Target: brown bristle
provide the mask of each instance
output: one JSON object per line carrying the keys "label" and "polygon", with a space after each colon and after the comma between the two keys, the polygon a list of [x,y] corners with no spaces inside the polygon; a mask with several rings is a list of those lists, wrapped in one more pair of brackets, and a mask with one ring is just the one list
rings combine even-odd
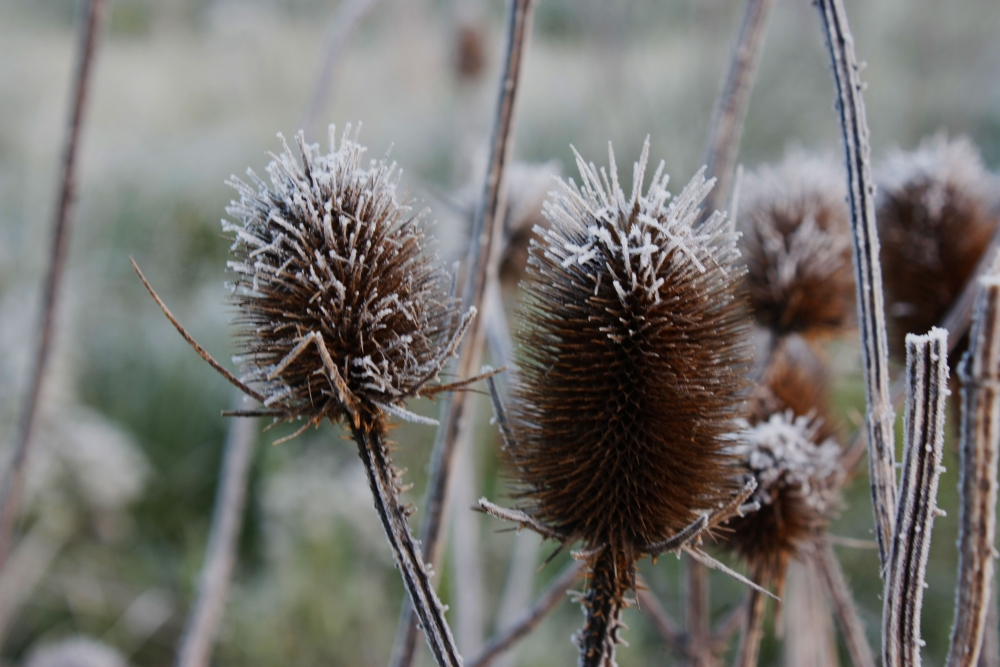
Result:
{"label": "brown bristle", "polygon": [[731,520],[728,525],[727,545],[736,551],[764,581],[780,585],[783,581],[787,562],[808,547],[822,533],[831,517],[840,507],[840,487],[845,473],[839,461],[840,448],[833,439],[819,440],[817,419],[806,416],[796,416],[789,410],[777,413],[741,432],[733,450],[741,459],[747,475],[755,478],[758,484],[752,498],[760,504],[759,510]]}
{"label": "brown bristle", "polygon": [[[940,322],[967,282],[990,241],[1000,217],[1000,180],[986,170],[977,149],[965,138],[948,140],[943,135],[924,140],[916,151],[893,155],[880,171],[877,213],[887,308],[891,331],[891,352],[901,360],[905,352],[904,338],[907,333],[924,333]],[[957,361],[962,355],[952,354]]]}
{"label": "brown bristle", "polygon": [[741,247],[747,263],[747,287],[752,310],[758,323],[780,336],[795,333],[809,336],[824,335],[842,331],[850,325],[855,314],[855,290],[851,259],[849,213],[845,199],[845,179],[842,168],[817,158],[791,153],[776,167],[765,167],[747,176],[739,206],[738,227],[743,233]]}
{"label": "brown bristle", "polygon": [[748,419],[752,425],[767,421],[772,414],[789,410],[796,416],[815,417],[817,441],[821,442],[839,436],[836,424],[828,417],[829,401],[828,390],[830,378],[828,368],[817,355],[810,344],[796,334],[781,339],[773,353],[765,373],[753,390],[748,403]]}
{"label": "brown bristle", "polygon": [[[347,128],[337,150],[331,126],[330,153],[324,155],[298,135],[301,164],[288,147],[269,164],[270,187],[248,171],[258,190],[235,178],[231,183],[241,197],[226,210],[243,224],[224,223],[225,230],[235,235],[229,268],[237,274],[233,290],[244,379],[258,387],[268,406],[278,407],[289,415],[337,420],[354,410],[378,416],[385,412],[407,416],[400,404],[436,376],[445,349],[459,322],[455,301],[448,296],[449,278],[425,249],[423,217],[395,198],[395,167],[381,160],[362,163],[363,149]],[[344,406],[345,395],[360,402],[355,406]],[[338,374],[348,391],[336,387]]]}

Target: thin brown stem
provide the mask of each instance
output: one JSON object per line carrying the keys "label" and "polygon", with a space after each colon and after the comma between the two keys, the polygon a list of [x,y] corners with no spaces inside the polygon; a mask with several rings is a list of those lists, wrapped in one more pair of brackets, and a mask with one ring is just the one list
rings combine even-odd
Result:
{"label": "thin brown stem", "polygon": [[399,498],[398,478],[391,462],[389,452],[383,437],[384,426],[377,422],[368,424],[363,422],[359,427],[352,427],[352,432],[366,471],[378,514],[393,552],[394,558],[436,664],[440,667],[462,667],[462,661],[445,617],[445,610],[437,596],[430,575],[409,527],[406,507]]}
{"label": "thin brown stem", "polygon": [[248,482],[255,441],[259,426],[258,419],[239,418],[231,422],[227,437],[205,560],[201,572],[197,598],[188,618],[177,659],[177,667],[204,667],[208,665],[225,607],[236,557],[239,536],[242,528]]}
{"label": "thin brown stem", "polygon": [[[741,627],[740,641],[733,663],[734,667],[756,667],[758,660],[760,643],[763,637],[766,606],[766,598],[759,590],[750,589],[749,598]],[[758,583],[765,583],[759,570],[752,574],[751,578]]]}
{"label": "thin brown stem", "polygon": [[687,651],[691,667],[714,667],[716,663],[711,647],[711,641],[709,615],[709,597],[708,568],[688,554],[684,558],[684,569],[686,584],[684,591],[685,613],[687,628]]}
{"label": "thin brown stem", "polygon": [[[465,267],[466,279],[463,291],[463,303],[481,310],[489,281],[495,279],[502,243],[502,225],[504,216],[503,179],[512,144],[514,112],[530,29],[534,0],[510,0],[507,16],[507,34],[503,73],[501,79],[495,120],[490,142],[490,156],[485,184],[473,221]],[[432,455],[431,472],[425,504],[425,517],[421,527],[421,536],[424,558],[433,565],[440,561],[442,529],[449,490],[449,482],[461,431],[471,427],[465,409],[465,393],[456,393],[442,402],[442,422]],[[458,377],[468,377],[479,367],[484,339],[484,324],[488,317],[479,317],[474,320],[460,352],[458,364]],[[405,604],[400,619],[392,664],[396,667],[411,667],[416,643],[413,615]]]}
{"label": "thin brown stem", "polygon": [[866,637],[864,627],[859,615],[849,587],[842,570],[839,561],[830,544],[824,540],[818,544],[814,554],[814,558],[822,579],[827,596],[832,606],[837,623],[854,667],[876,667],[874,655]]}
{"label": "thin brown stem", "polygon": [[960,453],[961,457],[959,559],[955,617],[947,663],[948,667],[969,667],[977,663],[984,637],[992,583],[996,518],[998,455],[1000,445],[1000,311],[1000,276],[994,275],[978,280],[979,292],[976,300],[968,355],[963,359],[959,372],[962,382],[962,420]]}
{"label": "thin brown stem", "polygon": [[936,504],[944,437],[945,410],[948,393],[947,331],[935,328],[923,336],[908,334],[906,338],[907,366],[907,396],[905,416],[903,465],[900,483],[899,504],[883,594],[882,645],[884,667],[919,667],[921,660],[920,618],[933,521],[940,511]]}
{"label": "thin brown stem", "polygon": [[511,648],[515,643],[533,630],[547,614],[551,612],[565,597],[567,592],[580,576],[584,566],[581,562],[574,561],[561,573],[528,609],[524,610],[512,624],[489,640],[482,653],[468,663],[468,667],[487,667],[500,655]]}
{"label": "thin brown stem", "polygon": [[63,149],[62,173],[57,202],[47,276],[44,291],[37,352],[13,457],[0,491],[0,570],[6,561],[20,509],[28,460],[38,417],[38,410],[54,337],[62,279],[65,265],[77,188],[76,167],[85,109],[89,91],[94,60],[104,12],[105,0],[88,0],[85,4],[69,123]]}
{"label": "thin brown stem", "polygon": [[891,402],[887,334],[874,200],[875,192],[871,171],[869,136],[857,59],[842,0],[817,0],[817,6],[830,59],[837,93],[837,105],[845,149],[854,256],[867,409],[866,418],[869,470],[880,559],[883,569],[888,561],[896,511],[896,491],[894,457],[894,410]]}
{"label": "thin brown stem", "polygon": [[717,179],[715,186],[706,199],[705,212],[724,209],[728,199],[749,100],[765,39],[768,22],[776,0],[746,0],[740,25],[731,52],[727,73],[721,90],[716,100],[709,131],[709,138],[705,155],[706,175]]}
{"label": "thin brown stem", "polygon": [[686,642],[686,637],[684,631],[678,622],[669,614],[655,594],[639,580],[637,592],[637,600],[639,609],[647,615],[662,639],[672,648],[676,651],[683,652]]}
{"label": "thin brown stem", "polygon": [[342,0],[337,6],[327,26],[320,58],[320,65],[313,91],[300,127],[307,131],[311,129],[327,104],[330,92],[334,87],[338,67],[352,38],[357,32],[364,19],[376,5],[379,0]]}

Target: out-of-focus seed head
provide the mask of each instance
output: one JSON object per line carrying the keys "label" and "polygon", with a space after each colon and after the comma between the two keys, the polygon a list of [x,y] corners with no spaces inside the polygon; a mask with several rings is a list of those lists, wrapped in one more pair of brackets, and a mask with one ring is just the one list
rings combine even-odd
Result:
{"label": "out-of-focus seed head", "polygon": [[825,529],[828,522],[841,505],[839,491],[845,474],[839,460],[840,446],[832,439],[820,440],[821,419],[811,415],[796,415],[791,409],[772,414],[768,419],[749,426],[738,433],[732,452],[741,460],[747,476],[753,476],[758,485],[751,499],[760,503],[760,509],[729,522],[728,545],[739,553],[757,573],[758,582],[782,584],[788,560],[808,548]]}
{"label": "out-of-focus seed head", "polygon": [[939,135],[924,140],[916,151],[893,154],[879,171],[879,197],[877,201],[877,214],[888,316],[890,321],[891,351],[901,359],[905,353],[904,339],[907,333],[922,333],[939,324],[974,271],[1000,220],[1000,179],[987,171],[975,146],[966,138],[950,139]]}
{"label": "out-of-focus seed head", "polygon": [[[725,434],[731,431],[741,400],[751,356],[746,308],[739,287],[742,270],[735,235],[718,212],[699,227],[700,206],[712,186],[701,172],[671,201],[661,161],[645,194],[642,190],[649,149],[648,140],[634,168],[632,190],[628,198],[620,186],[613,151],[607,173],[576,155],[582,183],[562,181],[543,210],[552,225],[531,248],[520,332],[520,373],[511,410],[514,440],[508,453],[521,487],[521,505],[538,521],[588,548],[606,547],[606,558],[633,562],[647,545],[669,538],[734,492],[733,469]],[[628,582],[631,569],[618,574]]]}
{"label": "out-of-focus seed head", "polygon": [[748,295],[754,315],[759,324],[780,336],[795,333],[807,336],[827,335],[842,331],[852,323],[855,312],[855,290],[851,259],[850,230],[843,169],[828,161],[793,151],[774,167],[764,167],[746,176],[738,212],[738,228],[744,234],[740,247],[746,259]]}
{"label": "out-of-focus seed head", "polygon": [[449,296],[450,279],[427,249],[423,213],[415,213],[394,194],[398,179],[395,165],[383,160],[362,161],[364,150],[348,126],[337,149],[332,126],[330,130],[330,153],[322,154],[317,145],[307,145],[301,132],[297,137],[301,163],[288,146],[267,165],[270,186],[248,170],[256,189],[236,178],[230,181],[241,197],[226,210],[239,224],[224,221],[224,230],[234,235],[229,266],[234,273],[233,294],[243,376],[266,397],[266,405],[280,409],[287,417],[302,416],[314,421],[327,417],[335,421],[350,414],[380,415],[384,412],[403,415],[402,403],[436,377],[460,320],[455,300]]}

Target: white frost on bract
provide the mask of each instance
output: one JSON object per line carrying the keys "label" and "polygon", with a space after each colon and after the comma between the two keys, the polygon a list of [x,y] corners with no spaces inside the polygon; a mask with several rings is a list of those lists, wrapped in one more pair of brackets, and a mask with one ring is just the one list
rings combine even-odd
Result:
{"label": "white frost on bract", "polygon": [[774,493],[783,488],[797,487],[806,503],[819,512],[826,512],[836,500],[836,493],[844,473],[839,460],[840,447],[832,438],[816,445],[815,440],[821,423],[815,416],[795,416],[790,410],[772,414],[768,420],[746,428],[734,436],[735,442],[730,452],[743,461],[759,484],[751,499],[766,505],[774,503]]}
{"label": "white frost on bract", "polygon": [[715,212],[699,226],[702,203],[714,184],[714,179],[705,180],[703,167],[673,201],[667,187],[670,176],[663,174],[665,163],[661,161],[644,196],[641,191],[649,156],[649,140],[647,136],[639,162],[634,163],[632,192],[627,200],[620,185],[613,150],[609,144],[609,177],[605,169],[586,162],[574,149],[582,185],[572,179],[559,181],[561,186],[544,205],[543,213],[554,224],[551,230],[536,228],[536,232],[547,241],[546,255],[565,268],[578,266],[597,289],[606,273],[623,303],[636,295],[653,303],[660,303],[664,282],[663,273],[668,263],[686,263],[703,274],[711,263],[724,269],[738,253],[735,247],[736,235],[727,229],[725,213]]}

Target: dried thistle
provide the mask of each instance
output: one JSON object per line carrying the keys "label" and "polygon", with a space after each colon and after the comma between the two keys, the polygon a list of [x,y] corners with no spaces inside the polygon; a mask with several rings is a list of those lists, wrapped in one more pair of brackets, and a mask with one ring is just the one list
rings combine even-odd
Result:
{"label": "dried thistle", "polygon": [[564,181],[543,210],[552,225],[531,248],[519,339],[522,356],[510,421],[497,414],[508,442],[507,453],[518,483],[521,511],[502,510],[483,502],[484,508],[567,544],[583,544],[576,555],[588,563],[589,583],[582,599],[586,621],[576,640],[583,666],[612,666],[626,591],[635,587],[635,563],[640,557],[683,548],[712,522],[704,511],[724,505],[736,490],[725,434],[733,428],[751,356],[746,309],[738,288],[741,271],[734,235],[719,212],[697,227],[701,203],[712,186],[700,171],[672,202],[661,162],[645,195],[641,192],[649,151],[648,139],[633,172],[633,189],[628,199],[621,188],[612,151],[608,173],[576,156],[582,184]]}
{"label": "dried thistle", "polygon": [[837,333],[852,325],[855,309],[854,285],[851,263],[850,227],[842,169],[826,161],[799,153],[791,153],[775,167],[765,167],[745,178],[737,227],[745,234],[740,246],[748,265],[747,284],[751,307],[758,323],[780,336],[796,333],[807,336]]}
{"label": "dried thistle", "polygon": [[[942,134],[924,140],[915,152],[898,152],[890,158],[880,171],[877,211],[885,279],[887,313],[889,317],[892,351],[902,361],[905,349],[904,340],[907,333],[923,333],[939,323],[972,275],[1000,220],[1000,201],[997,178],[987,171],[975,146],[966,138],[948,139]],[[957,362],[965,346],[964,340],[953,350],[952,357]]]}
{"label": "dried thistle", "polygon": [[153,294],[178,329],[218,371],[264,405],[264,409],[233,413],[267,415],[286,421],[302,420],[306,423],[292,437],[325,419],[349,425],[367,472],[376,508],[437,665],[453,667],[462,665],[443,611],[406,520],[409,510],[399,499],[401,474],[393,466],[386,437],[390,415],[423,423],[434,422],[405,410],[404,400],[445,390],[455,386],[433,384],[447,359],[452,356],[475,311],[462,318],[456,300],[449,295],[450,279],[427,249],[423,216],[396,198],[397,170],[384,159],[361,163],[364,150],[348,127],[337,147],[331,126],[329,154],[321,154],[317,145],[307,145],[301,132],[297,137],[301,165],[282,138],[284,151],[267,165],[270,186],[248,170],[256,189],[234,177],[230,182],[241,198],[226,209],[240,224],[223,221],[223,230],[234,235],[229,267],[236,275],[232,290],[243,379],[234,378],[195,343]]}

